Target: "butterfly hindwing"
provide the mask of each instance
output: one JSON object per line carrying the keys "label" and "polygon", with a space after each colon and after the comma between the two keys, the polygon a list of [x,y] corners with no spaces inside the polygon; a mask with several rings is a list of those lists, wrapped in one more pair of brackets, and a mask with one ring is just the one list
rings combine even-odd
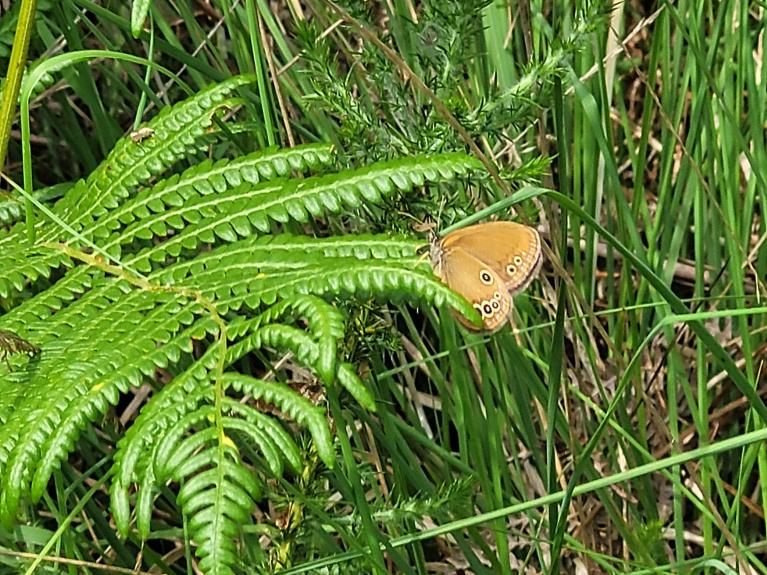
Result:
{"label": "butterfly hindwing", "polygon": [[[501,277],[488,266],[461,248],[455,247],[443,253],[440,274],[443,280],[450,288],[464,296],[478,311],[482,317],[484,329],[494,331],[504,324],[510,311],[511,305],[511,299]],[[457,316],[463,325],[471,329],[478,329],[461,316]]]}

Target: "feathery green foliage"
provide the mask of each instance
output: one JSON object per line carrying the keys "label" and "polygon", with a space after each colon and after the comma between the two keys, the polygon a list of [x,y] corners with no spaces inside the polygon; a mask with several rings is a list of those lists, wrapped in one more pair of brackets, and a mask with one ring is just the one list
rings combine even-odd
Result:
{"label": "feathery green foliage", "polygon": [[[154,135],[140,141],[123,138],[93,174],[70,188],[51,211],[78,233],[69,239],[56,222],[41,218],[35,225],[36,243],[29,245],[21,222],[0,238],[0,294],[9,309],[0,321],[4,329],[20,331],[43,350],[37,358],[25,364],[0,397],[0,517],[7,526],[13,521],[25,497],[38,502],[55,471],[70,454],[80,434],[120,401],[121,395],[162,371],[170,381],[148,402],[118,445],[113,470],[112,507],[119,532],[130,534],[133,508],[139,536],[149,537],[154,497],[165,484],[179,485],[178,497],[205,573],[227,573],[236,560],[235,537],[263,493],[263,481],[282,476],[285,466],[299,474],[304,456],[292,436],[278,420],[236,397],[270,405],[310,435],[318,455],[329,468],[335,464],[335,447],[325,411],[282,382],[237,374],[236,363],[251,353],[286,354],[329,386],[341,386],[366,410],[375,411],[375,400],[350,364],[338,360],[339,341],[345,336],[345,316],[335,304],[349,299],[416,302],[450,306],[472,317],[477,313],[433,276],[427,265],[418,265],[419,240],[375,235],[316,238],[277,231],[380,202],[384,198],[454,178],[478,167],[477,161],[458,153],[404,158],[352,169],[299,178],[303,174],[332,167],[332,147],[318,144],[268,150],[213,162],[206,160],[164,179],[164,174],[208,144],[215,135],[218,111],[237,106],[237,92],[253,79],[235,76],[163,111],[147,125]],[[255,446],[259,459],[243,458],[238,444]]]}

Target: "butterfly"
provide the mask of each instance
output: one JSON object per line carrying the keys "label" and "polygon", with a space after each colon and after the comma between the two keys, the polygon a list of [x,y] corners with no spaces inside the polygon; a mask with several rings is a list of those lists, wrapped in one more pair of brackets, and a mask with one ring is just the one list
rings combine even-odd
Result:
{"label": "butterfly", "polygon": [[433,237],[430,252],[431,264],[436,274],[453,290],[464,296],[482,316],[482,326],[478,327],[461,316],[457,316],[460,322],[469,329],[495,331],[503,325],[509,316],[512,305],[512,296],[524,290],[537,275],[542,262],[541,239],[535,228],[513,222],[496,221],[473,225],[451,232],[441,239]]}

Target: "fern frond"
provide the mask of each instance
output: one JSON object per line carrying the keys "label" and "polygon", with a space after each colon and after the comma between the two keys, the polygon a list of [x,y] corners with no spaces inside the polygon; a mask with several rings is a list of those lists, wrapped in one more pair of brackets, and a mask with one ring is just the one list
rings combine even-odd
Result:
{"label": "fern frond", "polygon": [[215,466],[185,482],[179,491],[178,500],[185,512],[189,517],[188,527],[192,538],[196,545],[196,554],[200,560],[200,569],[205,573],[217,575],[226,575],[233,573],[231,566],[237,563],[238,558],[235,543],[239,530],[239,526],[249,522],[249,515],[255,501],[260,498],[260,487],[255,478],[242,465],[233,449],[212,447],[211,452],[215,459]]}
{"label": "fern frond", "polygon": [[[101,277],[103,277],[103,272],[94,268],[81,266],[67,272],[63,278],[43,291],[39,292],[5,314],[2,319],[2,324],[10,329],[20,329],[37,323],[41,320],[54,314],[76,299],[82,294]],[[52,248],[46,250],[53,252]]]}
{"label": "fern frond", "polygon": [[64,254],[51,250],[28,246],[21,238],[21,227],[18,223],[12,230],[19,232],[13,242],[0,242],[4,247],[0,244],[0,298],[7,298],[14,294],[21,293],[27,284],[42,278],[49,278],[53,269],[74,266],[73,262]]}
{"label": "fern frond", "polygon": [[[247,524],[254,505],[261,496],[261,487],[258,478],[243,466],[236,447],[229,437],[219,437],[215,427],[208,427],[187,437],[178,443],[186,427],[211,416],[210,408],[190,414],[172,429],[163,445],[169,453],[173,452],[194,455],[169,470],[173,472],[172,479],[182,484],[177,499],[189,521],[188,526],[192,539],[196,545],[196,554],[200,559],[200,569],[206,573],[232,573],[231,566],[236,563],[237,558],[235,542],[241,525]],[[150,501],[151,485],[143,485],[137,506],[137,529],[146,538],[149,533],[149,521],[145,510],[151,510]],[[234,420],[234,424],[227,419],[226,423],[238,430],[254,431],[241,420]]]}
{"label": "fern frond", "polygon": [[276,446],[279,457],[266,458],[266,463],[272,467],[273,474],[279,477],[282,473],[283,461],[296,473],[301,469],[302,463],[300,450],[292,438],[277,421],[250,406],[228,398],[223,398],[223,412],[236,414],[237,418],[224,418],[226,428],[237,429],[243,424],[247,427],[240,429],[247,436],[252,436],[257,445],[261,443],[256,436],[260,433]]}
{"label": "fern frond", "polygon": [[[29,492],[35,499],[40,496],[52,471],[69,452],[81,429],[102,415],[130,386],[139,382],[144,374],[152,375],[157,367],[167,364],[167,356],[157,350],[157,344],[167,343],[173,334],[193,319],[197,304],[186,302],[172,294],[152,294],[141,291],[134,292],[116,301],[86,296],[66,311],[91,309],[88,319],[80,317],[78,330],[61,330],[56,347],[46,345],[37,369],[27,382],[25,396],[17,398],[7,423],[0,430],[0,452],[8,455],[0,458],[2,494],[0,498],[0,516],[7,520],[14,515],[22,496]],[[34,472],[35,478],[30,490],[30,477]],[[174,354],[178,348],[172,345],[170,353]]]}
{"label": "fern frond", "polygon": [[[132,360],[110,371],[91,385],[89,390],[78,397],[73,398],[61,414],[60,420],[43,443],[40,452],[40,464],[35,471],[31,484],[30,495],[35,502],[40,498],[54,470],[59,467],[61,461],[71,450],[81,430],[104,412],[105,406],[117,403],[116,391],[125,392],[129,386],[138,387],[144,376],[151,376],[155,369],[167,367],[169,362],[177,362],[182,354],[187,354],[191,352],[193,336],[202,329],[207,332],[214,332],[215,326],[211,320],[204,320],[190,329],[183,330],[160,345],[149,345],[144,354],[132,354]],[[147,329],[147,335],[156,342],[161,342],[168,334],[168,324],[189,325],[193,316],[187,314],[189,308],[180,308],[176,317],[167,316],[167,323],[151,322],[155,327],[154,333]]]}
{"label": "fern frond", "polygon": [[278,382],[268,382],[240,374],[234,373],[225,373],[222,377],[221,383],[226,387],[230,387],[241,393],[250,395],[255,399],[260,399],[274,405],[293,420],[307,428],[312,436],[320,458],[327,467],[332,468],[335,463],[335,457],[331,435],[325,417],[324,410],[287,386]]}
{"label": "fern frond", "polygon": [[[373,297],[393,301],[423,301],[439,307],[446,304],[465,316],[479,321],[476,310],[464,299],[448,288],[429,271],[415,266],[419,259],[414,256],[421,244],[412,240],[400,241],[382,236],[347,236],[343,239],[312,240],[284,235],[277,241],[267,238],[259,240],[247,240],[220,247],[209,254],[162,270],[156,277],[197,290],[218,302],[222,309],[240,309],[244,303],[257,310],[262,304],[271,305],[279,299],[300,295]],[[324,257],[325,253],[353,253],[366,259],[355,257]],[[375,259],[390,254],[407,254],[411,258]]]}
{"label": "fern frond", "polygon": [[[136,189],[182,158],[197,150],[218,109],[227,105],[226,99],[236,88],[254,81],[251,76],[236,76],[224,82],[213,85],[184,102],[163,110],[149,125],[155,132],[155,137],[137,143],[127,137],[120,140],[107,158],[88,178],[75,184],[55,206],[53,212],[76,230],[87,228],[98,217],[117,206]],[[25,284],[50,275],[52,269],[73,264],[64,254],[49,249],[40,254],[38,247],[26,245],[26,229],[21,225],[17,225],[5,236],[0,238],[0,297],[6,297],[14,291],[21,292]],[[57,226],[48,220],[37,221],[35,228],[39,241],[57,241],[61,233]]]}
{"label": "fern frond", "polygon": [[[107,245],[128,243],[134,236],[146,237],[138,232],[128,233],[111,233],[136,220],[147,219],[152,214],[163,214],[165,223],[173,229],[181,229],[189,221],[197,221],[188,216],[189,208],[183,209],[193,200],[204,196],[220,194],[244,184],[253,186],[289,175],[293,172],[302,173],[310,169],[317,169],[330,163],[333,157],[332,146],[324,144],[311,144],[289,149],[269,149],[231,160],[225,158],[214,163],[208,159],[188,169],[180,175],[174,176],[140,192],[136,197],[101,217],[89,231],[94,238],[108,239]],[[244,236],[247,228],[242,230]]]}
{"label": "fern frond", "polygon": [[[193,413],[203,404],[212,401],[212,390],[209,373],[218,354],[219,344],[213,344],[202,357],[165,387],[141,413],[119,444],[115,457],[115,480],[111,493],[116,522],[121,533],[127,534],[129,514],[128,488],[134,481],[151,490],[157,475],[152,463],[146,465],[141,456],[169,426],[187,413]],[[289,300],[284,300],[253,319],[232,321],[228,333],[237,342],[227,348],[225,365],[229,365],[247,353],[262,346],[263,342],[259,334],[265,324],[269,327],[276,321],[292,321],[304,315],[312,337],[310,342],[314,349],[324,345],[332,349],[331,353],[335,356],[336,341],[343,333],[342,315],[323,300],[309,296],[302,296]],[[300,463],[297,449],[288,435],[267,417],[246,406],[225,401],[226,409],[257,426],[277,445],[280,454],[295,469]],[[358,381],[355,396],[364,398],[364,394],[358,391],[365,388],[347,364],[339,367],[338,379],[344,383]],[[137,517],[146,517],[151,509],[151,497],[142,492],[138,501],[150,506],[148,511],[137,504]],[[275,465],[275,460],[271,457],[268,462]]]}
{"label": "fern frond", "polygon": [[[301,331],[289,326],[276,324],[265,326],[256,333],[261,339],[262,344],[292,351],[296,357],[301,363],[314,369],[319,372],[318,365],[320,357],[320,347],[313,342],[311,338]],[[354,398],[361,406],[370,411],[376,412],[375,400],[372,395],[348,364],[342,364],[337,375],[338,381]],[[326,383],[332,383],[332,380],[325,379]]]}
{"label": "fern frond", "polygon": [[161,214],[144,213],[142,219],[136,222],[124,232],[124,241],[132,241],[135,237],[147,240],[156,237],[164,237],[169,229],[179,229],[184,222],[188,222],[181,231],[159,244],[146,249],[132,265],[148,274],[158,262],[164,262],[167,257],[176,257],[184,250],[194,250],[201,244],[231,242],[250,233],[269,233],[273,223],[308,222],[310,214],[314,218],[335,214],[358,207],[364,203],[378,203],[382,198],[427,182],[447,181],[479,166],[475,159],[461,154],[447,153],[441,155],[408,158],[394,162],[382,162],[358,171],[349,171],[297,180],[272,181],[254,186],[246,182],[214,196],[200,196]]}
{"label": "fern frond", "polygon": [[[153,499],[159,485],[171,480],[181,484],[177,499],[189,521],[188,525],[202,569],[209,573],[227,572],[236,559],[235,542],[239,527],[249,521],[250,514],[261,493],[260,479],[242,464],[235,438],[227,432],[235,432],[244,436],[244,440],[259,447],[272,476],[281,476],[285,462],[296,472],[301,466],[300,452],[292,439],[276,421],[253,408],[226,397],[222,406],[225,416],[221,418],[224,435],[212,424],[216,413],[213,388],[208,382],[197,380],[201,385],[186,394],[183,404],[184,413],[153,410],[152,456],[149,462],[137,471],[135,478],[140,485],[136,502],[136,526],[140,536],[146,538],[149,534]],[[224,386],[272,403],[310,430],[321,458],[332,465],[334,456],[324,411],[285,385],[277,382],[268,382],[235,374],[224,374],[220,383]],[[129,514],[127,491],[133,473],[126,472],[127,456],[118,454],[117,460],[123,467],[113,485],[112,498],[118,529],[126,533]]]}
{"label": "fern frond", "polygon": [[[364,410],[376,411],[375,397],[338,352],[345,330],[344,303],[352,298],[448,305],[469,318],[478,319],[476,310],[437,279],[419,255],[426,241],[377,235],[316,238],[277,233],[285,223],[303,223],[377,203],[420,186],[443,182],[481,167],[475,159],[458,153],[411,157],[323,175],[312,174],[332,162],[332,147],[320,143],[287,150],[271,149],[237,158],[205,161],[162,181],[157,178],[208,142],[216,112],[237,102],[233,92],[253,79],[236,76],[160,113],[148,126],[154,135],[137,143],[125,137],[87,179],[71,185],[52,211],[79,234],[63,245],[64,232],[47,219],[35,223],[36,236],[46,244],[29,246],[22,226],[0,233],[0,297],[8,311],[0,319],[0,329],[23,334],[42,352],[26,363],[14,359],[14,371],[0,361],[0,519],[10,524],[25,498],[42,498],[54,472],[73,449],[82,431],[102,417],[129,389],[148,381],[158,388],[121,439],[115,452],[110,501],[119,533],[129,533],[132,511],[140,537],[148,537],[158,488],[170,482],[182,485],[177,499],[187,518],[203,571],[228,573],[235,557],[238,526],[248,519],[264,481],[304,465],[294,434],[309,431],[320,459],[330,468],[336,459],[326,412],[286,384],[234,373],[234,365],[253,352],[266,365],[278,353],[311,372],[324,384],[344,387]],[[78,251],[83,241],[103,252],[97,257]],[[268,413],[274,408],[294,422],[289,428]],[[166,370],[172,381],[160,386],[156,370]]]}
{"label": "fern frond", "polygon": [[200,196],[191,199],[180,206],[158,214],[143,213],[139,219],[125,229],[120,235],[120,242],[127,243],[136,240],[149,240],[156,237],[161,238],[167,236],[169,228],[181,230],[162,243],[145,250],[133,263],[134,268],[146,273],[169,256],[176,257],[184,250],[196,250],[200,244],[212,244],[219,241],[232,242],[253,232],[253,226],[247,215],[250,206],[259,201],[259,196],[265,196],[274,191],[282,189],[286,180],[276,180],[253,186],[247,183],[214,195]]}
{"label": "fern frond", "polygon": [[[183,421],[191,423],[200,422],[201,405],[213,402],[213,388],[209,379],[198,379],[187,371],[185,392],[177,403],[178,389],[183,383],[174,383],[174,388],[165,388],[158,397],[162,396],[161,403],[170,407],[164,411],[154,407],[150,413],[142,413],[130,433],[118,446],[116,457],[116,478],[112,494],[113,499],[126,499],[128,486],[135,481],[144,485],[147,475],[151,475],[153,481],[164,480],[173,466],[165,464],[167,448],[160,448],[159,454],[150,462],[140,461],[141,454],[149,446],[159,444],[158,437],[163,437],[162,442],[173,441],[174,434],[187,424],[175,423]],[[334,462],[334,453],[323,410],[286,385],[278,382],[268,382],[254,378],[227,373],[220,382],[223,386],[272,404],[298,423],[308,428],[313,437],[323,461],[332,466]],[[258,427],[265,430],[266,437],[282,449],[277,452],[295,469],[299,462],[296,445],[273,424],[266,424],[265,416],[245,407],[233,407],[232,402],[224,401],[227,407]],[[118,529],[127,529],[127,515],[118,521]],[[272,460],[269,465],[281,470],[283,464]],[[159,472],[154,463],[159,462],[163,467]],[[167,429],[176,429],[169,437]]]}
{"label": "fern frond", "polygon": [[67,194],[60,209],[78,214],[78,219],[68,222],[73,225],[87,218],[93,220],[115,207],[135,189],[177,162],[207,145],[204,139],[217,111],[230,105],[227,99],[238,88],[255,81],[254,76],[240,75],[210,86],[184,101],[171,107],[165,108],[145,126],[154,131],[154,137],[137,142],[128,136],[119,140],[107,158],[89,177],[86,183],[85,192],[82,196]]}
{"label": "fern frond", "polygon": [[156,272],[152,277],[158,282],[175,284],[184,282],[184,278],[201,278],[203,274],[220,266],[238,267],[255,262],[251,269],[257,273],[259,269],[295,268],[303,259],[310,263],[318,258],[333,257],[353,257],[359,259],[396,259],[417,261],[417,250],[427,245],[425,241],[419,242],[409,238],[380,235],[355,235],[324,238],[314,238],[284,234],[274,236],[253,237],[216,248],[209,252],[203,253],[191,260],[181,261]]}
{"label": "fern frond", "polygon": [[[159,484],[171,479],[182,480],[210,463],[205,457],[199,457],[199,452],[204,449],[207,444],[220,440],[228,447],[235,447],[232,441],[218,435],[218,430],[210,425],[215,419],[215,406],[207,405],[183,416],[173,424],[155,445],[153,459],[155,478]],[[265,452],[274,455],[278,458],[273,445],[268,445]],[[281,470],[279,464],[273,463],[272,468]],[[184,473],[182,469],[191,466],[188,472]],[[202,431],[194,431],[198,426],[202,426]]]}
{"label": "fern frond", "polygon": [[285,323],[292,323],[301,317],[305,320],[311,345],[317,348],[315,360],[307,364],[313,366],[322,379],[328,383],[332,382],[335,375],[338,341],[344,334],[344,316],[335,308],[320,298],[309,296],[300,296],[286,299],[269,308],[260,315],[261,322],[265,324],[272,324],[278,321]]}
{"label": "fern frond", "polygon": [[310,215],[314,218],[330,214],[336,214],[351,208],[357,208],[364,203],[379,203],[382,197],[390,196],[397,191],[406,191],[429,182],[446,181],[482,166],[475,158],[458,153],[446,153],[433,156],[419,156],[374,164],[364,169],[343,171],[336,174],[315,177],[300,181],[291,180],[285,188],[266,195],[249,215],[255,227],[263,231],[268,231],[268,218],[282,224],[291,220],[307,222]]}
{"label": "fern frond", "polygon": [[[25,207],[25,202],[22,198],[14,197],[0,197],[0,227],[9,228],[23,218]],[[33,195],[37,201],[44,203],[51,203],[63,195],[73,184],[69,182],[64,182],[44,188],[34,190]]]}
{"label": "fern frond", "polygon": [[[425,302],[438,307],[447,305],[471,319],[479,320],[476,310],[463,298],[448,288],[431,273],[396,261],[386,260],[365,261],[354,258],[328,258],[290,271],[263,271],[257,266],[253,269],[233,269],[231,276],[225,273],[218,285],[205,287],[218,294],[230,293],[228,297],[221,295],[221,300],[229,307],[238,307],[242,301],[252,308],[272,303],[279,297],[288,297],[300,294],[311,294],[321,296],[368,298],[398,302],[408,301]],[[237,293],[244,292],[243,283],[247,285],[247,293]]]}
{"label": "fern frond", "polygon": [[[140,492],[141,496],[137,502],[137,516],[142,517],[141,525],[147,525],[151,514],[152,493],[155,484],[154,467],[153,462],[142,459],[142,455],[153,446],[158,435],[184,414],[192,412],[203,402],[210,392],[211,383],[203,361],[198,360],[183,373],[179,375],[154,398],[141,412],[138,418],[119,442],[115,456],[114,471],[115,478],[110,489],[110,502],[118,532],[124,537],[128,536],[130,519],[130,509],[129,492],[132,483],[138,482],[142,485]],[[214,357],[218,352],[218,345],[214,345],[207,350],[204,357]]]}

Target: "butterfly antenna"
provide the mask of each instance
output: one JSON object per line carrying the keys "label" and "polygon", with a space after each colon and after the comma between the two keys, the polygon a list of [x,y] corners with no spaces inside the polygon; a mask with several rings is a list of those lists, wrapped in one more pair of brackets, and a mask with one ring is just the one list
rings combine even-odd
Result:
{"label": "butterfly antenna", "polygon": [[444,197],[442,197],[440,203],[439,209],[437,215],[437,220],[436,222],[437,226],[437,230],[441,229],[441,216],[443,212],[445,205],[446,201]]}

